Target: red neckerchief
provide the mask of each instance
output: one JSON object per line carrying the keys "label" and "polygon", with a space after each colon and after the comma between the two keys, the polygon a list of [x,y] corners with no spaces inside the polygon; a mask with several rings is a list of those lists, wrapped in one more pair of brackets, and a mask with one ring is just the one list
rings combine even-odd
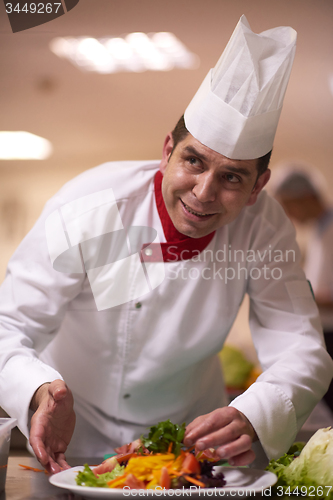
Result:
{"label": "red neckerchief", "polygon": [[153,246],[158,244],[161,248],[164,262],[173,262],[181,260],[189,260],[201,253],[209,244],[214,237],[215,231],[201,238],[191,238],[179,232],[174,226],[165,206],[164,200],[162,194],[161,188],[163,176],[160,170],[155,175],[154,183],[155,187],[155,199],[158,212],[162,225],[164,234],[167,241],[166,243],[154,244],[148,245],[152,250],[152,255],[149,256],[145,255],[144,260],[153,262],[159,260],[157,256],[160,252],[154,252]]}

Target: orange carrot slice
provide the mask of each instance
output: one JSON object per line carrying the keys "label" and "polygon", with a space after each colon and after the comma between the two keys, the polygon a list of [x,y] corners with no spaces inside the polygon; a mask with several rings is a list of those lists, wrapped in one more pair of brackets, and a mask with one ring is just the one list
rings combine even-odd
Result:
{"label": "orange carrot slice", "polygon": [[187,481],[191,482],[196,485],[200,487],[205,487],[205,484],[198,480],[187,475],[184,475],[184,477]]}
{"label": "orange carrot slice", "polygon": [[36,472],[45,472],[45,469],[41,469],[32,467],[25,465],[21,464],[17,464],[21,467],[27,470],[30,470]]}

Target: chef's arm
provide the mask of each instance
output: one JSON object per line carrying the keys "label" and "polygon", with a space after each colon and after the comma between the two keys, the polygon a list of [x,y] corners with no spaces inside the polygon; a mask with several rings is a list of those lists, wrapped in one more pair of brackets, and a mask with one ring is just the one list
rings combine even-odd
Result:
{"label": "chef's arm", "polygon": [[263,292],[261,298],[257,293],[256,300],[250,298],[250,326],[254,343],[263,372],[247,391],[232,401],[231,406],[244,413],[251,422],[257,433],[268,459],[276,459],[288,450],[300,429],[313,409],[326,392],[332,377],[333,363],[325,348],[318,315],[318,311],[314,301],[308,284],[304,278],[275,284],[271,281]]}
{"label": "chef's arm", "polygon": [[5,279],[0,287],[0,406],[12,417],[17,419],[17,424],[22,433],[28,438],[30,433],[31,401],[35,404],[42,392],[35,393],[45,383],[62,379],[61,373],[52,366],[39,359],[40,354],[56,336],[62,324],[69,303],[81,292],[85,277],[84,273],[72,274],[60,273],[53,268],[48,249],[45,228],[45,221],[63,201],[54,198],[47,206],[32,230],[24,239],[9,262]]}
{"label": "chef's arm", "polygon": [[73,407],[73,397],[70,390],[63,380],[57,379],[50,383],[46,383],[40,386],[36,391],[31,401],[30,409],[35,412],[31,419],[30,437],[29,441],[38,460],[50,473],[56,473],[63,469],[69,468],[65,458],[65,452],[72,436],[75,425],[75,415]]}
{"label": "chef's arm", "polygon": [[184,444],[187,446],[195,445],[197,451],[202,451],[206,449],[214,447],[218,456],[222,459],[227,459],[231,465],[247,465],[255,459],[255,454],[251,448],[253,441],[258,439],[255,431],[251,424],[244,414],[235,408],[229,407],[224,407],[217,409],[210,413],[197,418],[187,426],[185,435]]}
{"label": "chef's arm", "polygon": [[[288,451],[298,432],[311,412],[327,391],[333,374],[333,361],[326,351],[317,308],[310,287],[300,266],[300,252],[295,240],[295,230],[278,206],[267,206],[262,211],[262,218],[256,221],[253,227],[251,246],[255,254],[267,255],[263,262],[248,262],[249,278],[247,285],[247,292],[250,298],[249,324],[255,349],[263,372],[254,383],[244,393],[233,400],[229,405],[244,414],[251,423],[266,454],[269,459],[276,459]],[[257,268],[261,268],[261,275],[252,274]]]}

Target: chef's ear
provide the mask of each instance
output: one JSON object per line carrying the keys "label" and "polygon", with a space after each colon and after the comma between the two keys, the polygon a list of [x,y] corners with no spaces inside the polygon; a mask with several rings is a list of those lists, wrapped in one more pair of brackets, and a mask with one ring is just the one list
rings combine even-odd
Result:
{"label": "chef's ear", "polygon": [[163,175],[165,171],[168,163],[168,162],[173,150],[173,141],[171,131],[166,137],[164,142],[162,154],[162,159],[160,165],[160,169]]}
{"label": "chef's ear", "polygon": [[258,177],[257,180],[246,205],[249,206],[253,205],[256,201],[259,194],[269,180],[271,175],[271,171],[268,169]]}

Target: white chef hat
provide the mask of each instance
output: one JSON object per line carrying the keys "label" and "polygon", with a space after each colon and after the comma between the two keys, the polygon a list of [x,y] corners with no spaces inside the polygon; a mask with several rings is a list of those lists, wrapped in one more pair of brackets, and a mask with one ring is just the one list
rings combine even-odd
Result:
{"label": "white chef hat", "polygon": [[272,149],[274,138],[295,53],[297,33],[291,27],[279,27],[256,34],[252,32],[246,17],[242,16],[215,68],[210,70],[185,112],[184,116],[186,128],[201,143],[231,159],[252,159],[261,157]]}

